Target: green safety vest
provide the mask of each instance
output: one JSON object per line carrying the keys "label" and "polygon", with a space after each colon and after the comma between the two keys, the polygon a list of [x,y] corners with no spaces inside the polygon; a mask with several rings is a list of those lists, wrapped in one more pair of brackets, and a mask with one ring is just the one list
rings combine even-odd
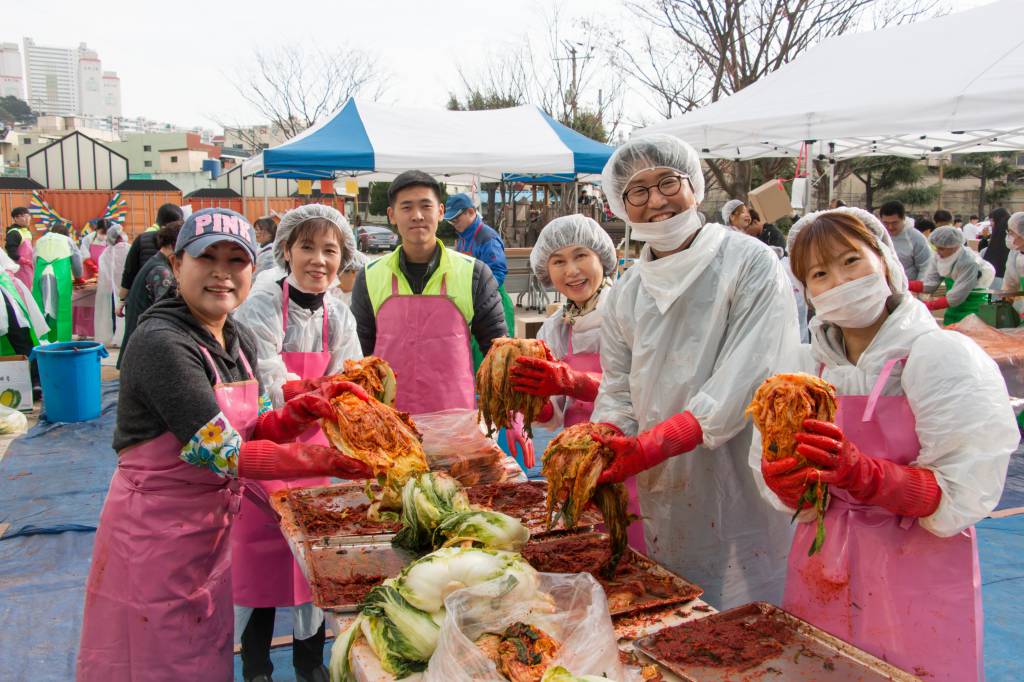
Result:
{"label": "green safety vest", "polygon": [[[17,305],[24,315],[28,322],[31,339],[34,345],[38,345],[38,339],[34,330],[29,313],[19,291],[8,273],[4,271],[0,271],[0,287],[12,295],[12,299]],[[12,356],[16,354],[6,335],[0,338],[0,356]],[[15,323],[12,319],[8,321],[9,328]]]}
{"label": "green safety vest", "polygon": [[[428,281],[422,293],[424,295],[440,295],[442,279],[446,281],[446,295],[456,305],[469,326],[474,316],[472,279],[475,259],[445,248],[438,239],[438,247],[441,251],[439,265]],[[380,307],[392,294],[392,278],[397,278],[399,295],[413,295],[412,289],[399,265],[400,248],[397,248],[388,255],[370,264],[366,269],[366,280],[368,292],[375,316]]]}
{"label": "green safety vest", "polygon": [[[35,269],[32,293],[50,327],[50,331],[46,338],[49,342],[70,341],[72,337],[72,307],[73,275],[71,265],[71,246],[69,241],[61,235],[45,235],[36,243],[35,254]],[[56,319],[51,318],[46,310],[42,289],[42,279],[51,274],[55,277],[57,288],[58,306]]]}

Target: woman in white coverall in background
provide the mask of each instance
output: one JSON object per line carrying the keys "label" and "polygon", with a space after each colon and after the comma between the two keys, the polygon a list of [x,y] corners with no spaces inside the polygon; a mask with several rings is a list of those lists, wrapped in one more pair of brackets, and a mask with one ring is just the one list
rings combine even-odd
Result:
{"label": "woman in white coverall in background", "polygon": [[602,383],[591,420],[615,425],[625,434],[605,440],[616,455],[601,477],[602,482],[623,481],[636,474],[649,557],[705,588],[704,599],[721,609],[757,600],[780,601],[791,534],[790,520],[762,498],[747,465],[753,425],[744,414],[754,392],[767,377],[787,368],[799,345],[793,292],[777,256],[759,241],[714,222],[702,226],[697,213],[705,188],[697,151],[676,137],[654,135],[634,139],[617,149],[603,170],[602,185],[614,214],[629,222],[634,239],[647,242],[638,260],[613,286],[603,304],[601,351]]}
{"label": "woman in white coverall in background", "polygon": [[[326,292],[336,285],[337,277],[357,251],[349,222],[333,207],[313,203],[287,211],[277,227],[273,251],[277,267],[288,274],[280,278],[260,277],[234,317],[253,332],[259,364],[258,374],[275,407],[281,406],[296,393],[316,389],[316,380],[343,371],[345,359],[362,358],[354,317],[347,307]],[[236,614],[236,632],[240,638],[244,679],[255,680],[273,673],[270,652],[276,607],[294,606],[293,664],[299,681],[326,680],[323,655],[325,636],[323,612],[312,604],[308,585],[271,513],[245,498],[232,535],[232,575]],[[267,494],[282,488],[330,485],[331,478],[323,477],[287,481],[250,481],[248,486],[259,486]],[[317,424],[296,440],[322,445],[329,445]]]}
{"label": "woman in white coverall in background", "polygon": [[969,682],[983,679],[981,592],[974,524],[987,516],[1000,499],[1010,455],[1017,446],[1019,435],[1002,377],[995,363],[968,337],[940,328],[924,304],[909,295],[905,275],[884,226],[862,209],[842,208],[808,215],[793,226],[788,239],[792,265],[818,315],[811,322],[812,344],[802,349],[804,372],[818,374],[835,386],[840,401],[834,423],[807,419],[797,437],[797,452],[816,466],[798,469],[795,458],[766,463],[756,438],[748,460],[759,482],[767,482],[766,496],[779,508],[793,514],[805,483],[821,480],[830,487],[824,542],[817,554],[807,556],[817,525],[814,512],[802,512],[791,552],[783,606],[796,615],[924,679]]}
{"label": "woman in white coverall in background", "polygon": [[[554,430],[590,421],[601,378],[600,352],[602,304],[611,288],[617,262],[615,247],[608,233],[593,220],[581,215],[570,215],[554,219],[543,228],[530,254],[531,269],[545,287],[552,286],[567,299],[565,305],[545,320],[536,337],[545,342],[556,360],[520,357],[510,371],[513,386],[519,391],[548,398],[538,419],[542,426]],[[642,524],[635,521],[629,528],[630,546],[645,554]],[[640,516],[634,477],[625,482],[630,494],[629,512]]]}

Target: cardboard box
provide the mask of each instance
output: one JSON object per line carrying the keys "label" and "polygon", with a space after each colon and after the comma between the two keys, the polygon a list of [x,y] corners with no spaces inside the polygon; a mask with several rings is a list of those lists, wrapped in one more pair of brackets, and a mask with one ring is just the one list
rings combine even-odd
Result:
{"label": "cardboard box", "polygon": [[22,355],[0,357],[0,404],[24,412],[31,412],[33,408],[32,388],[29,363],[28,359]]}
{"label": "cardboard box", "polygon": [[785,190],[783,184],[778,180],[773,179],[756,188],[748,193],[748,198],[751,204],[765,222],[773,222],[781,218],[791,215],[793,211],[789,196]]}

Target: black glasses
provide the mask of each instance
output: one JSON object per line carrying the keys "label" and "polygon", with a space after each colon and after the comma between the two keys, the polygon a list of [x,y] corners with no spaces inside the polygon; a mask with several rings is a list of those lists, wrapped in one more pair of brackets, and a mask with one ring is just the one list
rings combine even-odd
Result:
{"label": "black glasses", "polygon": [[646,186],[636,186],[629,189],[622,195],[624,200],[634,207],[641,207],[646,205],[650,198],[650,189],[657,188],[662,197],[668,197],[678,194],[681,190],[683,180],[688,178],[688,176],[682,175],[671,175],[663,178],[654,185]]}

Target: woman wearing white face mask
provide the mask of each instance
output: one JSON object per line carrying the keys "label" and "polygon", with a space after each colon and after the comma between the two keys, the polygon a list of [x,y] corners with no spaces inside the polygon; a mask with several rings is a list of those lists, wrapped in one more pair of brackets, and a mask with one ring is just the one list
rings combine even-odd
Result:
{"label": "woman wearing white face mask", "polygon": [[761,498],[745,464],[753,426],[743,413],[758,385],[770,375],[788,368],[799,346],[793,292],[777,256],[760,241],[716,223],[702,224],[696,211],[705,190],[699,157],[694,149],[674,136],[655,135],[633,139],[616,150],[603,171],[602,184],[614,213],[629,222],[634,239],[647,242],[637,263],[613,285],[604,302],[601,338],[602,383],[591,420],[610,423],[624,433],[604,441],[616,453],[600,480],[617,483],[635,475],[649,556],[703,587],[706,600],[722,609],[756,600],[780,601],[791,528],[790,521]]}
{"label": "woman wearing white face mask", "polygon": [[817,468],[799,468],[795,459],[765,462],[756,438],[749,459],[765,495],[778,507],[793,512],[808,482],[827,482],[831,495],[825,518],[825,540],[820,552],[807,556],[816,531],[815,515],[801,516],[789,560],[784,607],[804,619],[900,667],[935,680],[968,681],[982,678],[981,597],[973,524],[988,515],[1000,498],[1010,454],[1020,440],[1004,384],[996,364],[967,337],[940,329],[923,304],[907,294],[907,282],[883,225],[866,211],[846,208],[807,215],[793,227],[788,238],[793,267],[818,315],[811,323],[812,341],[803,369],[835,385],[840,405],[833,423],[807,419],[797,437],[797,452]]}
{"label": "woman wearing white face mask", "polygon": [[[1010,251],[1007,261],[1001,290],[1008,293],[1024,292],[1024,212],[1016,212],[1009,218],[1006,243]],[[1019,298],[1014,301],[1014,308],[1020,313],[1024,314],[1024,299]]]}
{"label": "woman wearing white face mask", "polygon": [[964,247],[964,235],[960,229],[950,226],[944,226],[934,230],[929,238],[936,251],[936,256],[929,264],[922,281],[911,281],[908,289],[913,292],[933,293],[941,283],[945,283],[947,295],[927,301],[928,310],[945,310],[943,325],[953,324],[974,313],[987,301],[987,292],[995,276],[995,269],[978,254]]}

